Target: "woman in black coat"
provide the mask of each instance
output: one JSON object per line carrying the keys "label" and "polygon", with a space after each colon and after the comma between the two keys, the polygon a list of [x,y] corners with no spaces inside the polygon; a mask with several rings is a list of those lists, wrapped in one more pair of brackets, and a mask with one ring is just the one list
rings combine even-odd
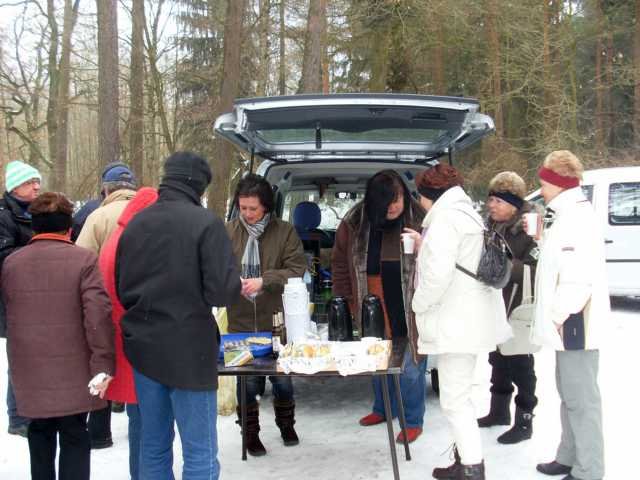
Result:
{"label": "woman in black coat", "polygon": [[[537,260],[537,243],[524,231],[521,218],[523,214],[532,211],[532,206],[524,200],[526,189],[523,179],[514,172],[501,172],[490,181],[487,205],[489,215],[488,226],[502,234],[513,253],[513,267],[510,281],[503,290],[503,296],[508,315],[522,303],[524,274],[531,274],[531,285],[534,285],[535,271]],[[533,355],[529,354],[505,356],[498,349],[489,354],[489,362],[492,366],[491,387],[491,405],[488,415],[477,420],[480,427],[511,424],[510,406],[515,384],[519,388],[515,398],[516,410],[515,421],[512,428],[498,437],[498,442],[505,444],[512,444],[531,438],[533,411],[538,402],[535,394],[536,380]]]}

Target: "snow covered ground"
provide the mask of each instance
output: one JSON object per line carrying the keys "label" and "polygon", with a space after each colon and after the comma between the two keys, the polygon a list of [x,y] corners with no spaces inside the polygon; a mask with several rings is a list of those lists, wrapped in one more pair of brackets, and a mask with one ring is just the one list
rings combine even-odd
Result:
{"label": "snow covered ground", "polygon": [[[393,477],[385,424],[366,428],[360,427],[356,421],[369,411],[371,402],[370,381],[360,378],[295,380],[297,400],[297,429],[302,443],[296,447],[284,447],[274,422],[269,392],[262,399],[261,422],[262,428],[261,437],[268,451],[268,456],[241,461],[241,440],[234,416],[219,417],[218,430],[222,478],[251,478],[270,479],[309,478],[339,480],[344,479],[388,479]],[[600,387],[602,392],[604,412],[607,480],[619,480],[630,478],[631,460],[636,454],[635,442],[640,424],[634,405],[640,394],[637,370],[639,363],[636,353],[640,335],[640,301],[623,300],[615,302],[609,337],[601,353]],[[487,476],[491,480],[532,480],[550,478],[535,472],[535,463],[553,460],[559,436],[559,402],[554,383],[554,353],[544,350],[536,355],[539,404],[534,422],[534,435],[531,440],[512,446],[499,445],[494,439],[508,427],[496,427],[482,430]],[[401,479],[430,479],[432,467],[450,464],[446,451],[451,442],[446,422],[439,407],[438,399],[429,388],[424,434],[411,445],[412,461],[405,461],[403,447],[397,445]],[[126,414],[114,414],[112,420],[114,447],[92,452],[92,480],[128,480],[128,459]],[[4,413],[0,417],[0,480],[29,479],[29,459],[26,439],[7,434],[7,419]],[[484,359],[479,365],[475,398],[478,415],[485,414],[489,403],[488,382],[490,370]],[[0,343],[0,393],[3,399],[6,389],[6,359],[3,339]],[[179,437],[174,446],[176,480],[181,478],[181,458]]]}

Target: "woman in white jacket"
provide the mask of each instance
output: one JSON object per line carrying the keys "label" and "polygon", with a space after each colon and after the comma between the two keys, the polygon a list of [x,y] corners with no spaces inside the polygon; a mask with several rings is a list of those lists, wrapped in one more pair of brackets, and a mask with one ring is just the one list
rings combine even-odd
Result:
{"label": "woman in white jacket", "polygon": [[458,269],[456,264],[475,272],[482,252],[484,223],[473,207],[471,201],[462,188],[463,178],[455,168],[441,164],[417,174],[416,182],[421,204],[428,212],[423,223],[423,235],[417,259],[417,284],[412,303],[419,335],[418,350],[420,354],[438,354],[438,366],[440,381],[440,401],[442,409],[450,424],[456,447],[454,464],[446,468],[435,468],[433,473],[434,478],[451,479],[482,480],[486,478],[479,430],[471,397],[474,371],[478,355],[485,355],[511,335],[500,290],[490,288]]}
{"label": "woman in white jacket", "polygon": [[562,436],[554,461],[537,465],[537,470],[548,475],[566,475],[562,480],[597,480],[604,476],[601,400],[597,379],[599,360],[599,343],[602,339],[604,325],[610,314],[603,235],[591,203],[585,198],[579,185],[583,169],[581,162],[574,154],[566,150],[552,152],[547,156],[539,173],[542,196],[547,207],[541,239],[536,280],[536,309],[533,328],[533,342],[556,349],[556,382],[561,401]]}

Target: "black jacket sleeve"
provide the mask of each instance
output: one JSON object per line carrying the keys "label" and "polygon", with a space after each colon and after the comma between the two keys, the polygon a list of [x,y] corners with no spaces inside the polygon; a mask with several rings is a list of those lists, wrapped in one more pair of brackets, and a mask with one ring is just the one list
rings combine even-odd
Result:
{"label": "black jacket sleeve", "polygon": [[21,246],[16,244],[16,228],[10,216],[10,212],[6,210],[0,210],[0,268],[7,257]]}
{"label": "black jacket sleeve", "polygon": [[240,274],[228,235],[223,223],[219,218],[215,218],[204,231],[200,244],[201,271],[204,297],[206,302],[211,306],[226,306],[237,302],[241,289]]}

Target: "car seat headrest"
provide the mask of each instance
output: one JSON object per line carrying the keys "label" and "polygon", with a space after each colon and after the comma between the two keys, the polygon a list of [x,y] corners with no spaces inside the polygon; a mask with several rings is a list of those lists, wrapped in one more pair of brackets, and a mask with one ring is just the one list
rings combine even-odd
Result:
{"label": "car seat headrest", "polygon": [[304,230],[311,230],[319,227],[321,220],[321,211],[317,204],[308,201],[304,201],[297,204],[294,210],[293,217],[293,225],[297,228]]}

